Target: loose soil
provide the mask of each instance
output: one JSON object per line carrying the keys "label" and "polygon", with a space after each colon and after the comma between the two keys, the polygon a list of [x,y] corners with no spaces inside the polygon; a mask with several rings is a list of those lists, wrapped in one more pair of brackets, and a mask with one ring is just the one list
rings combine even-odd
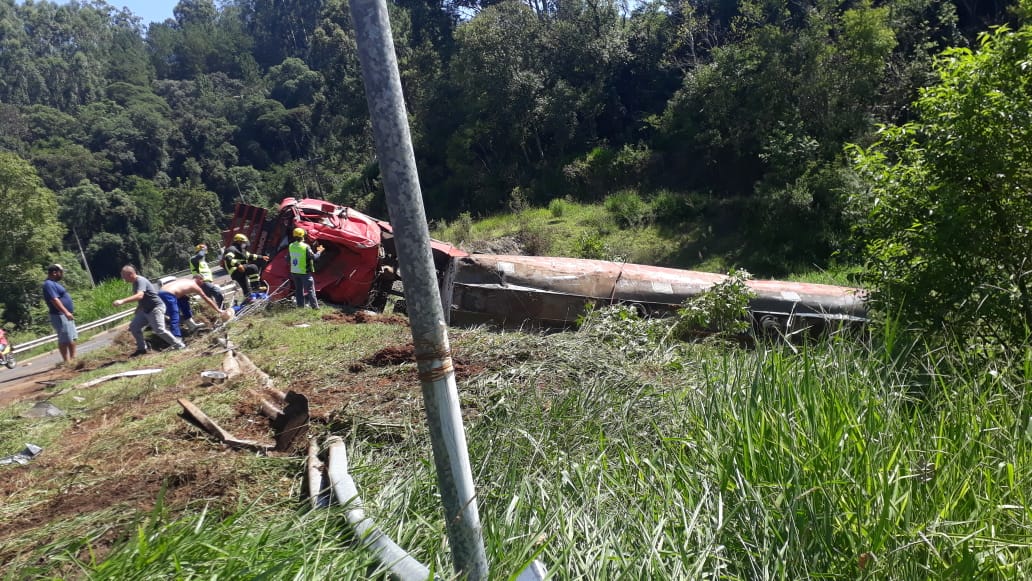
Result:
{"label": "loose soil", "polygon": [[[112,442],[111,430],[172,410],[181,411],[176,399],[198,397],[211,389],[198,378],[173,390],[155,391],[117,401],[74,422],[44,452],[24,466],[0,466],[0,507],[5,507],[5,521],[0,530],[0,563],[23,564],[26,552],[60,539],[64,528],[78,516],[107,510],[123,517],[90,546],[96,558],[102,558],[109,547],[132,531],[130,525],[150,512],[164,489],[164,509],[174,513],[202,503],[211,511],[232,510],[242,489],[255,483],[248,451],[231,450],[183,420],[171,421],[138,441]],[[304,394],[309,400],[311,427],[321,430],[357,430],[361,436],[388,441],[403,439],[424,428],[423,407],[412,344],[389,346],[351,367],[339,382],[325,386],[302,378],[290,385],[276,385],[277,389]],[[55,368],[4,389],[1,405],[49,399],[57,389],[71,388],[78,373],[111,364],[105,361],[78,362],[78,369]],[[238,438],[273,443],[270,421],[260,413],[262,393],[242,388],[231,418],[220,417],[217,423]],[[409,324],[402,316],[331,312],[322,318],[343,324],[354,323]],[[276,488],[280,499],[296,493],[292,479],[285,474],[262,484]],[[304,455],[307,439],[298,437],[288,452],[270,452],[270,456],[297,457]],[[480,372],[457,355],[453,358],[457,377],[461,379]],[[3,450],[0,456],[19,451]]]}

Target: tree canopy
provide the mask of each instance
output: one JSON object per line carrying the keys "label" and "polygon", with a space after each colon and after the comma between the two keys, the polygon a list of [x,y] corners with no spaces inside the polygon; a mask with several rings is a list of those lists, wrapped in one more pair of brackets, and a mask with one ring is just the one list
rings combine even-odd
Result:
{"label": "tree canopy", "polygon": [[[483,216],[518,205],[567,197],[593,203],[630,190],[656,209],[656,221],[671,231],[699,231],[699,244],[758,274],[779,275],[796,265],[825,266],[842,250],[850,227],[846,201],[858,178],[842,154],[845,143],[869,144],[877,139],[877,124],[905,124],[919,113],[910,103],[936,80],[932,64],[946,47],[969,47],[990,25],[1021,22],[1017,2],[765,0],[645,0],[392,0],[389,10],[426,206],[433,219],[451,220],[465,212]],[[320,197],[383,216],[384,206],[350,18],[346,0],[180,0],[171,19],[144,27],[138,18],[101,0],[66,3],[0,1],[0,150],[29,163],[43,186],[57,193],[55,215],[67,226],[63,247],[72,249],[76,232],[97,277],[118,276],[112,256],[155,269],[183,268],[195,241],[216,239],[236,202],[272,206],[285,196]]]}
{"label": "tree canopy", "polygon": [[0,284],[0,303],[3,307],[3,315],[6,320],[20,321],[27,317],[35,287],[42,284],[44,270],[39,266],[57,253],[64,229],[57,219],[57,201],[53,192],[46,188],[30,163],[9,152],[0,151],[0,214],[0,231],[5,232],[5,241],[0,246],[0,267],[3,273]]}
{"label": "tree canopy", "polygon": [[915,105],[918,119],[910,123],[882,128],[881,139],[870,147],[854,149],[866,188],[856,202],[866,214],[857,227],[868,247],[869,269],[866,277],[877,306],[924,331],[950,333],[1014,347],[1024,344],[1032,325],[1032,120],[1032,79],[1027,68],[1032,60],[1032,25],[1015,30],[1003,27],[981,35],[977,49],[957,48],[945,52],[939,60],[939,83],[923,89]]}

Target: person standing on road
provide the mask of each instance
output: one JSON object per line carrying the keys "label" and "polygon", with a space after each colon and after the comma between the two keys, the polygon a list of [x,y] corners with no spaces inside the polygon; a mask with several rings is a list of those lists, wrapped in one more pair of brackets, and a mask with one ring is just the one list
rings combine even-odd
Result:
{"label": "person standing on road", "polygon": [[321,244],[317,246],[316,253],[304,240],[306,233],[304,229],[298,227],[293,230],[294,241],[289,245],[286,257],[288,262],[295,291],[295,299],[297,307],[304,308],[306,301],[314,309],[318,309],[319,305],[316,295],[315,283],[314,279],[315,261],[320,258],[323,248]]}
{"label": "person standing on road", "polygon": [[158,294],[158,290],[152,282],[138,274],[133,266],[127,265],[121,269],[121,276],[123,280],[133,285],[134,294],[124,298],[113,301],[113,306],[120,306],[130,302],[138,302],[134,317],[129,326],[130,331],[136,342],[137,350],[130,356],[139,356],[147,353],[148,347],[143,334],[143,329],[149,325],[155,334],[177,350],[185,349],[186,345],[181,340],[170,333],[165,327],[165,306]]}
{"label": "person standing on road", "polygon": [[72,298],[60,282],[63,278],[64,270],[61,265],[55,263],[47,267],[47,278],[43,283],[43,296],[48,308],[49,320],[57,335],[58,348],[64,362],[69,363],[75,359],[76,353],[77,330],[74,318],[74,304]]}
{"label": "person standing on road", "polygon": [[189,262],[191,274],[202,276],[201,288],[204,294],[214,300],[220,310],[223,308],[224,298],[219,288],[215,285],[212,271],[205,259],[207,248],[207,244],[201,243],[195,247],[196,252],[191,258]]}
{"label": "person standing on road", "polygon": [[181,318],[185,327],[191,332],[203,327],[205,324],[194,321],[189,299],[189,295],[198,295],[206,302],[221,316],[222,311],[211,297],[205,295],[200,284],[203,280],[202,275],[195,275],[190,278],[181,278],[170,281],[161,286],[158,295],[164,304],[168,315],[170,332],[177,337],[182,337],[182,332],[180,324]]}
{"label": "person standing on road", "polygon": [[244,235],[239,233],[234,236],[232,244],[226,248],[223,254],[223,266],[233,279],[241,288],[243,295],[242,304],[251,300],[251,286],[250,279],[259,277],[260,271],[254,261],[261,259],[268,262],[268,256],[258,255],[248,251],[249,239]]}

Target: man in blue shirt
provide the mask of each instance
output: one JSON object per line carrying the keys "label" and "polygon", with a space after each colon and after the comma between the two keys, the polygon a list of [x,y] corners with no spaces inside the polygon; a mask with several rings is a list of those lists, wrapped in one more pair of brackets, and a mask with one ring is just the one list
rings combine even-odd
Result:
{"label": "man in blue shirt", "polygon": [[74,319],[74,305],[71,297],[63,286],[59,283],[63,278],[64,271],[62,265],[54,263],[47,268],[47,279],[43,284],[43,296],[48,308],[50,323],[57,335],[58,348],[64,362],[69,363],[73,361],[76,355],[77,330]]}

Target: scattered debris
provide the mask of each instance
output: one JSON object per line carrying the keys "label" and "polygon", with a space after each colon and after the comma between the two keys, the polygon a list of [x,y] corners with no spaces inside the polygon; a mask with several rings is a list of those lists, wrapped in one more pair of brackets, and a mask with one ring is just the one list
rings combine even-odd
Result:
{"label": "scattered debris", "polygon": [[36,418],[57,417],[65,415],[65,412],[47,401],[42,401],[37,403],[27,410],[21,413],[19,417],[26,418]]}
{"label": "scattered debris", "polygon": [[27,442],[25,449],[18,453],[1,458],[0,459],[0,465],[17,464],[22,465],[26,464],[42,452],[42,448],[36,445]]}
{"label": "scattered debris", "polygon": [[179,416],[230,447],[253,449],[261,452],[276,451],[282,452],[289,451],[297,438],[307,433],[310,416],[308,398],[302,394],[292,391],[285,393],[273,387],[272,379],[258,368],[245,356],[228,350],[223,359],[223,371],[205,371],[201,373],[207,385],[221,383],[227,379],[239,375],[245,370],[258,376],[264,387],[264,393],[253,390],[248,390],[251,394],[259,399],[261,413],[269,419],[273,434],[275,445],[237,438],[223,428],[188,400],[182,399],[177,400],[185,411]]}
{"label": "scattered debris", "polygon": [[227,373],[221,371],[211,370],[207,370],[200,373],[204,385],[209,386],[219,384],[221,384],[227,380]]}
{"label": "scattered debris", "polygon": [[325,464],[318,458],[319,448],[317,441],[313,438],[309,442],[307,462],[307,488],[312,509],[325,508],[330,506],[332,500],[329,479],[325,472]]}
{"label": "scattered debris", "polygon": [[299,437],[307,433],[310,416],[308,398],[302,394],[290,390],[286,395],[285,399],[287,406],[282,412],[272,419],[272,426],[276,443],[275,450],[281,452],[288,451],[295,440]]}
{"label": "scattered debris", "polygon": [[125,377],[148,375],[162,372],[164,368],[153,368],[151,369],[142,369],[134,370],[108,375],[93,379],[78,385],[76,388],[80,389],[92,387],[101,383],[114,379]]}
{"label": "scattered debris", "polygon": [[547,570],[540,560],[534,560],[517,576],[515,581],[543,581],[548,575]]}
{"label": "scattered debris", "polygon": [[237,438],[224,429],[187,399],[181,398],[177,400],[184,410],[179,416],[231,448],[240,448],[249,449],[264,453],[275,448],[273,444],[265,444],[249,440],[244,440]]}
{"label": "scattered debris", "polygon": [[339,504],[346,507],[346,518],[355,531],[355,538],[360,539],[361,545],[373,551],[382,564],[388,568],[393,577],[404,581],[415,580],[425,580],[431,577],[427,566],[419,562],[383,533],[365,513],[355,484],[348,470],[348,464],[345,444],[339,436],[331,436],[326,440],[329,451],[329,460],[326,469],[334,496]]}
{"label": "scattered debris", "polygon": [[257,367],[247,356],[241,353],[235,353],[233,354],[239,365],[239,367],[242,373],[253,373],[258,377],[261,385],[265,388],[273,388],[274,384],[270,376]]}
{"label": "scattered debris", "polygon": [[223,357],[222,368],[226,374],[228,379],[232,378],[242,373],[241,368],[232,350],[228,350]]}

